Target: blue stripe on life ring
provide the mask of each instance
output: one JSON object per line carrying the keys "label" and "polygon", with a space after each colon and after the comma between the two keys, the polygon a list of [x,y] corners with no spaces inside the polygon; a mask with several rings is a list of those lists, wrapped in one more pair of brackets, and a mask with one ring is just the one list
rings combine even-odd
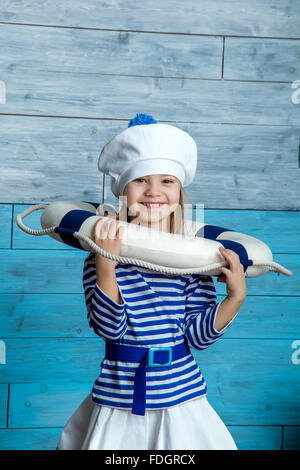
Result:
{"label": "blue stripe on life ring", "polygon": [[237,253],[240,259],[240,262],[243,266],[244,272],[246,271],[247,267],[253,265],[253,260],[249,259],[248,254],[244,246],[240,243],[235,241],[223,239],[216,239],[220,234],[226,231],[230,232],[234,232],[234,230],[230,230],[226,228],[210,225],[206,225],[199,229],[195,235],[197,237],[202,237],[216,241],[217,241],[223,245],[225,249],[230,249],[236,253]]}
{"label": "blue stripe on life ring", "polygon": [[77,239],[73,237],[73,233],[79,231],[84,221],[88,218],[97,215],[89,211],[79,210],[70,210],[61,220],[60,225],[53,230],[59,234],[65,244],[84,250]]}

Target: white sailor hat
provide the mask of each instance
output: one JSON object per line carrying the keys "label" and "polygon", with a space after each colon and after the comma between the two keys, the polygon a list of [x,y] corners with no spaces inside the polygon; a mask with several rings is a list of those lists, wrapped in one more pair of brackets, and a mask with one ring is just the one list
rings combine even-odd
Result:
{"label": "white sailor hat", "polygon": [[183,186],[187,186],[192,183],[196,172],[197,162],[197,147],[193,138],[186,132],[174,126],[165,124],[159,124],[153,117],[146,114],[138,114],[130,122],[127,129],[116,136],[104,146],[100,154],[98,162],[98,169],[103,173],[111,177],[111,189],[114,195],[118,198],[122,195],[126,185],[132,180],[142,176],[157,174],[168,174],[177,177]]}

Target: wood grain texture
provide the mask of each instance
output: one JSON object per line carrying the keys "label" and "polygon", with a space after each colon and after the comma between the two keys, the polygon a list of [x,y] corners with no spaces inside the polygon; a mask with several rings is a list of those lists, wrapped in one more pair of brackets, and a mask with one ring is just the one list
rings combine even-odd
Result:
{"label": "wood grain texture", "polygon": [[[95,338],[95,334],[90,330],[87,319],[87,313],[83,294],[28,294],[13,293],[0,295],[0,324],[1,338]],[[234,326],[226,332],[226,338],[265,338],[267,333],[268,338],[288,338],[292,340],[300,337],[300,326],[296,319],[300,316],[299,295],[291,296],[270,296],[262,294],[248,295],[240,310],[234,322]],[[225,295],[218,294],[217,303],[224,299]]]}
{"label": "wood grain texture", "polygon": [[193,353],[208,384],[208,398],[213,406],[227,425],[247,424],[260,425],[298,425],[300,419],[299,396],[300,391],[299,372],[299,366],[292,362],[292,340],[276,339],[269,338],[266,331],[266,339],[258,340],[252,339],[236,340],[223,337],[223,341],[219,341],[209,348],[203,351]]}
{"label": "wood grain texture", "polygon": [[[91,332],[87,322],[82,281],[83,262],[88,253],[61,244],[48,237],[35,237],[25,234],[16,226],[15,215],[33,204],[64,200],[102,202],[102,176],[97,169],[98,156],[105,143],[127,128],[128,122],[138,113],[150,113],[157,121],[175,125],[191,134],[198,146],[198,168],[193,184],[186,188],[194,205],[204,204],[204,222],[229,228],[259,238],[270,246],[274,260],[292,270],[292,278],[272,273],[247,281],[247,297],[231,326],[221,340],[205,351],[193,353],[208,384],[208,399],[228,427],[240,449],[299,449],[299,343],[300,242],[299,141],[300,135],[299,104],[292,100],[296,89],[291,86],[299,73],[300,3],[291,0],[269,1],[204,0],[194,1],[166,0],[157,7],[153,2],[109,2],[68,0],[61,2],[45,0],[42,9],[36,0],[17,2],[2,0],[0,7],[0,79],[6,90],[5,100],[0,99],[0,216],[2,220],[0,235],[0,340],[6,344],[6,364],[0,364],[0,449],[55,449],[64,424],[92,387],[104,355],[104,341]],[[40,228],[40,211],[24,220],[32,228]],[[118,205],[105,178],[105,202]],[[226,287],[215,282],[219,302],[226,296]]]}
{"label": "wood grain texture", "polygon": [[[184,123],[176,125],[191,134],[198,146],[198,164],[194,182],[185,188],[191,197],[193,204],[202,203],[207,208],[233,209],[300,210],[299,174],[298,161],[299,129],[290,127],[233,125]],[[119,122],[112,120],[64,119],[12,116],[0,116],[0,138],[4,142],[2,170],[0,176],[0,189],[1,201],[30,204],[47,203],[58,200],[102,201],[102,175],[97,168],[98,157],[103,146],[116,135],[126,129],[128,122]],[[118,205],[118,201],[110,191],[110,177],[105,177],[105,202]],[[33,213],[26,220],[34,217]]]}
{"label": "wood grain texture", "polygon": [[76,338],[87,337],[95,337],[88,324],[86,307],[84,299],[84,294],[30,294],[0,294],[0,325],[1,337],[6,338],[57,337],[72,337]]}
{"label": "wood grain texture", "polygon": [[122,75],[132,76],[134,63],[134,75],[139,76],[206,78],[216,79],[221,78],[222,66],[223,41],[222,37],[189,35],[155,34],[115,31],[104,31],[62,28],[39,28],[32,26],[8,25],[2,24],[0,30],[0,41],[7,44],[6,54],[1,54],[0,65],[1,70],[13,71],[22,70],[27,71],[32,69],[51,72],[69,72],[81,74]]}
{"label": "wood grain texture", "polygon": [[284,449],[289,450],[299,450],[300,446],[300,426],[286,426],[284,427],[283,438],[283,445]]}
{"label": "wood grain texture", "polygon": [[[83,262],[88,253],[86,251],[77,253],[69,251],[67,257],[65,252],[61,250],[51,250],[51,252],[44,250],[7,250],[3,249],[1,253],[3,266],[0,272],[0,293],[38,293],[42,294],[63,293],[83,293],[82,278]],[[278,263],[284,265],[295,274],[291,277],[287,277],[282,274],[273,272],[268,272],[263,276],[247,279],[247,292],[251,295],[279,295],[296,295],[299,291],[299,276],[300,254],[291,255],[289,254],[278,254],[273,258]],[[225,286],[220,286],[216,285],[217,294],[223,294]]]}
{"label": "wood grain texture", "polygon": [[[12,384],[10,396],[12,406],[9,414],[8,425],[9,428],[36,427],[55,427],[64,426],[66,422],[75,411],[80,404],[91,391],[93,384],[92,382],[85,383],[64,383],[66,384],[48,383]],[[55,408],[55,413],[52,412]]]}
{"label": "wood grain texture", "polygon": [[12,221],[12,205],[8,204],[0,204],[0,208],[1,228],[0,245],[0,249],[5,248],[9,249],[11,247],[11,243]]}
{"label": "wood grain texture", "polygon": [[230,426],[229,424],[228,429],[234,439],[239,450],[277,450],[281,449],[281,438],[282,430],[280,426]]}
{"label": "wood grain texture", "polygon": [[235,35],[288,37],[299,37],[299,20],[300,10],[299,3],[295,1],[283,0],[278,2],[254,0],[250,3],[246,0],[237,1],[233,0],[213,0],[203,0],[196,2],[192,0],[187,0],[183,3],[179,0],[166,0],[157,7],[152,1],[146,0],[139,5],[133,0],[129,0],[124,3],[114,0],[107,2],[99,2],[95,0],[89,0],[86,5],[77,0],[69,0],[64,2],[45,0],[41,9],[38,0],[27,0],[21,4],[14,5],[8,0],[2,0],[0,11],[0,22],[34,24],[126,30],[125,29],[158,32],[176,32],[181,33]]}
{"label": "wood grain texture", "polygon": [[[225,334],[223,339],[204,351],[191,350],[207,382],[208,390],[208,399],[226,424],[235,425],[298,425],[300,417],[298,404],[300,388],[298,365],[294,364],[291,358],[293,352],[291,339],[266,339],[245,339],[241,340],[225,338]],[[29,400],[33,407],[28,407],[28,412],[24,409],[22,413],[29,413],[24,423],[29,423],[29,417],[34,409],[34,401],[42,402],[45,407],[49,406],[47,396],[42,397],[38,388],[31,384],[49,384],[49,390],[53,390],[53,408],[57,390],[67,390],[65,383],[79,382],[92,383],[97,378],[104,355],[104,344],[96,339],[74,339],[48,338],[47,341],[38,338],[25,340],[19,339],[7,339],[7,365],[2,366],[1,382],[14,384],[25,383],[17,397],[10,401],[11,410]],[[34,399],[32,389],[36,390]],[[26,399],[27,392],[31,398]],[[35,419],[41,419],[38,414]],[[16,411],[16,416],[21,415]]]}
{"label": "wood grain texture", "polygon": [[158,121],[176,123],[182,122],[266,125],[299,127],[299,107],[291,101],[293,90],[290,83],[256,82],[179,78],[170,78],[115,75],[87,74],[59,71],[35,70],[32,81],[32,69],[5,69],[0,76],[7,86],[6,103],[1,105],[1,112],[7,114],[22,114],[43,116],[118,119],[130,120],[138,112],[145,112],[154,116]]}
{"label": "wood grain texture", "polygon": [[225,79],[246,80],[280,81],[293,82],[299,78],[300,68],[300,40],[294,40],[267,39],[255,38],[234,38],[230,37],[225,40],[224,67],[224,72],[223,76]]}
{"label": "wood grain texture", "polygon": [[1,450],[55,450],[62,430],[61,428],[45,428],[43,429],[39,428],[33,429],[0,429],[0,446]]}
{"label": "wood grain texture", "polygon": [[[58,443],[62,428],[36,428],[28,429],[24,428],[14,429],[0,429],[0,448],[3,450],[55,450]],[[281,427],[277,426],[268,427],[266,426],[227,426],[235,440],[239,450],[279,450],[281,441]]]}
{"label": "wood grain texture", "polygon": [[[1,383],[0,386],[0,428],[5,428],[7,425],[8,396],[9,396],[8,388],[8,384],[5,384]],[[1,365],[0,363],[0,373],[1,371],[2,363]],[[1,445],[0,448],[1,450]]]}

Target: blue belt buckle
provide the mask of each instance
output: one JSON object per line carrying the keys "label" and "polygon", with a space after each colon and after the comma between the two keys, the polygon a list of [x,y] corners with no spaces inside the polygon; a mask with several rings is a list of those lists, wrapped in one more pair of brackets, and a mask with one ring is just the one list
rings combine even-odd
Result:
{"label": "blue belt buckle", "polygon": [[[151,367],[163,367],[171,365],[172,359],[172,347],[152,347],[154,348],[149,348],[148,353],[148,366]],[[168,351],[169,353],[168,363],[162,363],[164,364],[154,362],[154,352],[159,350]]]}

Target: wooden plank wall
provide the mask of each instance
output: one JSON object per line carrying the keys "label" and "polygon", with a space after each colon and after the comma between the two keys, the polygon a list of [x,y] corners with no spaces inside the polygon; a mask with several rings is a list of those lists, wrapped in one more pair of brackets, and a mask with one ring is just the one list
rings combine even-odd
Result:
{"label": "wooden plank wall", "polygon": [[[97,170],[97,159],[102,146],[116,134],[126,128],[130,119],[140,112],[151,114],[160,122],[171,123],[191,133],[198,145],[198,166],[195,180],[187,190],[194,203],[205,204],[205,222],[227,227],[258,237],[270,246],[275,260],[294,272],[291,278],[271,273],[247,281],[248,296],[230,329],[218,343],[195,356],[208,383],[208,398],[234,436],[239,449],[300,449],[300,347],[299,302],[300,232],[299,149],[300,11],[298,0],[267,1],[223,0],[165,0],[158,9],[153,2],[99,2],[95,0],[55,2],[49,0],[17,2],[2,0],[0,6],[0,152],[1,164],[0,177],[1,253],[0,280],[0,449],[55,449],[62,428],[71,414],[90,391],[104,354],[104,342],[90,331],[87,323],[81,278],[83,261],[87,253],[60,244],[48,237],[32,237],[21,231],[15,223],[15,216],[31,205],[65,199],[102,202],[102,179]],[[38,212],[25,219],[29,226],[40,229]],[[105,202],[117,204],[106,179]],[[219,302],[226,296],[226,287],[215,282]]]}

